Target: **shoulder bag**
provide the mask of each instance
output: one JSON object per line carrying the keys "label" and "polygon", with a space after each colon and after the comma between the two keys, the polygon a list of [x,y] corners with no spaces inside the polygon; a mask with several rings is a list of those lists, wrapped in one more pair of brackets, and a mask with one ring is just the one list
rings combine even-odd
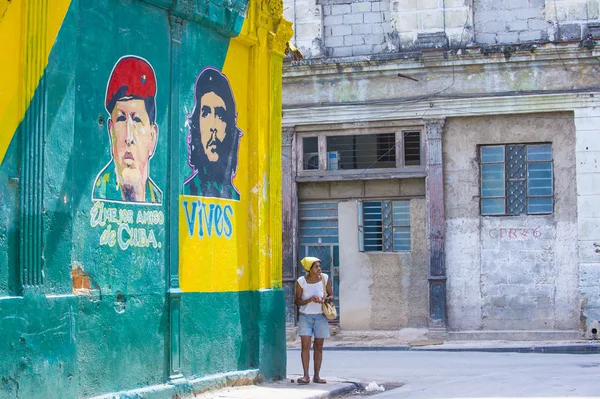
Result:
{"label": "shoulder bag", "polygon": [[[337,318],[337,312],[334,304],[333,301],[329,302],[324,301],[322,304],[322,310],[327,319],[332,320]],[[324,290],[325,296],[327,296],[327,290],[323,275],[321,275],[321,278]]]}

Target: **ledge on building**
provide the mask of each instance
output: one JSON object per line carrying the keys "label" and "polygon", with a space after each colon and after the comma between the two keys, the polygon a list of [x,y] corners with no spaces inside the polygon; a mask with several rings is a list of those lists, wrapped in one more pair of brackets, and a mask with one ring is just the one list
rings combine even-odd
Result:
{"label": "ledge on building", "polygon": [[411,168],[385,169],[368,169],[329,171],[307,172],[303,171],[298,173],[296,180],[298,182],[312,182],[360,180],[402,179],[415,178],[423,178],[428,176],[424,167],[409,167]]}

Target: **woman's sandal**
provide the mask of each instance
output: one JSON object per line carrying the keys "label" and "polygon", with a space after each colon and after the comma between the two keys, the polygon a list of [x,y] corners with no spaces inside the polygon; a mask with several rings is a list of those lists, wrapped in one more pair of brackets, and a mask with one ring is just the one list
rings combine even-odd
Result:
{"label": "woman's sandal", "polygon": [[302,378],[298,378],[297,381],[298,384],[308,384],[310,382],[310,378],[308,378],[300,377]]}
{"label": "woman's sandal", "polygon": [[328,382],[324,379],[318,378],[317,379],[313,378],[313,382],[316,383],[325,384]]}

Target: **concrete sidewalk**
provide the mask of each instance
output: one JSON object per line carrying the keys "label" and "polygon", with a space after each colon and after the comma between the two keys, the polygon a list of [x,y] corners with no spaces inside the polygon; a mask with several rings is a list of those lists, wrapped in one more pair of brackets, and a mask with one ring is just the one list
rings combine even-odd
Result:
{"label": "concrete sidewalk", "polygon": [[206,392],[193,398],[198,399],[207,399],[211,398],[218,399],[279,399],[283,398],[288,399],[318,399],[333,398],[353,391],[361,386],[357,381],[350,381],[338,378],[327,377],[327,384],[321,384],[311,383],[304,385],[291,382],[292,378],[295,382],[300,375],[289,375],[286,380],[272,383],[266,383],[255,385],[232,387]]}
{"label": "concrete sidewalk", "polygon": [[[324,347],[324,351],[439,351],[462,352],[503,352],[526,353],[560,353],[583,354],[600,353],[600,344],[597,340],[591,341],[585,341],[581,340],[577,341],[444,341],[430,340],[424,341],[413,342],[403,345],[376,345],[376,343],[371,342],[369,346],[364,346],[354,345],[350,346],[338,345]],[[300,348],[288,347],[288,350],[298,350]]]}

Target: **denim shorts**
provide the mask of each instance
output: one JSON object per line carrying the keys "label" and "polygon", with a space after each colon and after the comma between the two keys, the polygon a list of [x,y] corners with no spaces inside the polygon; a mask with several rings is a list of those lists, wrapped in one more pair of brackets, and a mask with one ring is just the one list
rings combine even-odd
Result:
{"label": "denim shorts", "polygon": [[314,334],[314,338],[329,338],[330,336],[328,321],[324,314],[310,314],[300,313],[299,319],[298,334],[301,336],[311,336]]}

